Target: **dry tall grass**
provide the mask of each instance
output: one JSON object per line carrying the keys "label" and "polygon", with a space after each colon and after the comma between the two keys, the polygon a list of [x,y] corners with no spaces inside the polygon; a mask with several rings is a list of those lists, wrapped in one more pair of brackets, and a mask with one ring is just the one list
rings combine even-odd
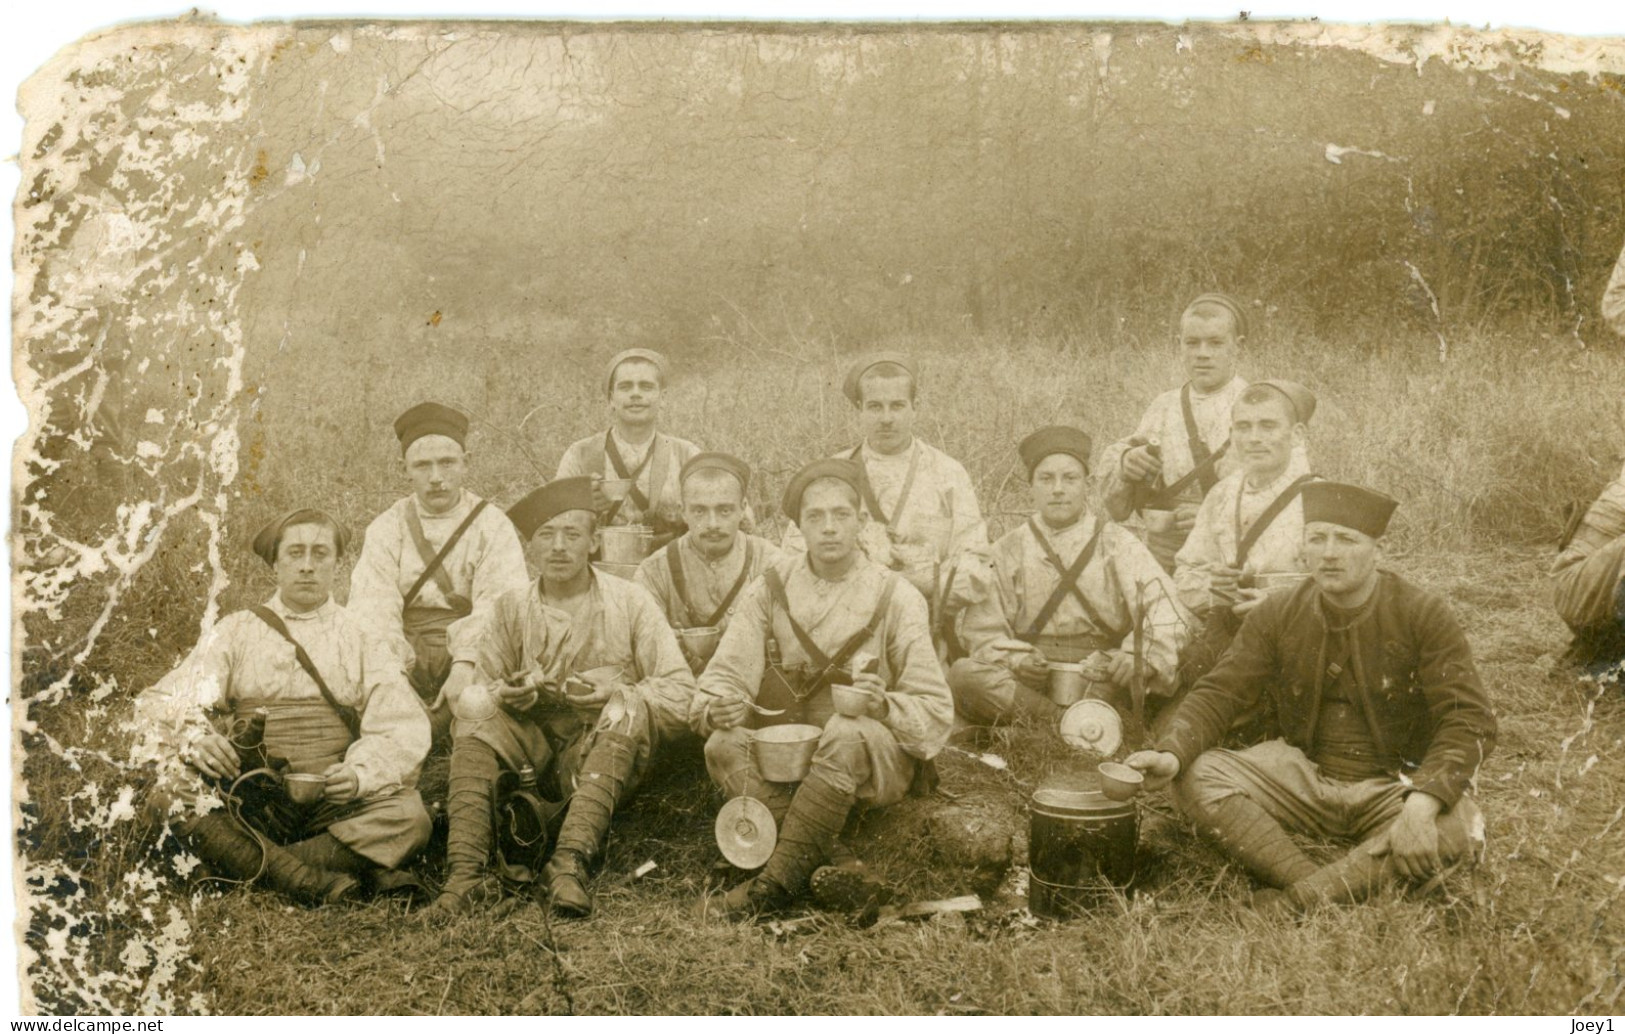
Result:
{"label": "dry tall grass", "polygon": [[[1311,445],[1317,471],[1382,487],[1403,499],[1393,562],[1449,596],[1464,620],[1503,722],[1502,743],[1482,776],[1492,846],[1487,864],[1447,902],[1389,899],[1292,924],[1261,924],[1244,910],[1246,881],[1156,804],[1147,814],[1145,889],[1125,907],[1062,926],[1025,922],[987,880],[939,857],[918,806],[859,834],[858,846],[882,871],[922,895],[984,890],[997,906],[984,913],[860,932],[825,918],[791,929],[703,926],[685,911],[707,880],[714,795],[693,792],[704,772],[692,761],[654,782],[618,820],[600,885],[601,913],[590,922],[551,926],[535,908],[499,921],[476,915],[444,933],[417,930],[387,906],[303,913],[257,893],[187,892],[171,851],[114,799],[142,778],[120,767],[128,696],[160,675],[194,641],[209,571],[185,545],[161,554],[140,576],[65,705],[34,709],[39,732],[65,749],[27,751],[24,849],[44,874],[26,942],[42,956],[29,974],[46,1010],[127,1012],[158,1001],[177,1011],[280,1012],[1530,1012],[1611,1011],[1625,995],[1625,845],[1625,702],[1552,665],[1566,637],[1549,610],[1541,574],[1560,501],[1588,495],[1618,464],[1617,400],[1625,396],[1623,364],[1549,339],[1456,341],[1444,363],[1431,342],[1276,340],[1256,344],[1245,372],[1299,378],[1322,394]],[[432,396],[475,415],[475,489],[505,504],[541,482],[568,441],[602,426],[600,355],[567,342],[491,342],[462,351],[370,357],[333,346],[253,353],[248,377],[266,387],[246,425],[243,494],[230,511],[231,541],[242,544],[264,516],[292,504],[325,506],[357,528],[403,491],[388,423],[405,405]],[[1116,340],[889,341],[927,356],[920,433],[963,459],[1000,527],[1024,507],[1012,444],[1027,429],[1056,420],[1080,422],[1101,444],[1129,430],[1149,396],[1174,384],[1169,347],[1126,332]],[[752,492],[760,514],[772,520],[782,482],[798,463],[852,440],[849,409],[834,388],[845,347],[741,333],[670,354],[682,366],[670,388],[667,426],[676,433],[750,457],[760,473]],[[1020,825],[1026,789],[1066,761],[1034,736],[1001,736],[993,746],[1012,761],[1008,775],[953,754],[945,760],[945,788]],[[264,567],[243,550],[228,556],[227,611],[265,595]],[[51,681],[58,661],[35,650],[24,662],[33,687]],[[104,832],[92,842],[71,831],[89,815]],[[642,880],[629,875],[646,858],[659,867]]]}

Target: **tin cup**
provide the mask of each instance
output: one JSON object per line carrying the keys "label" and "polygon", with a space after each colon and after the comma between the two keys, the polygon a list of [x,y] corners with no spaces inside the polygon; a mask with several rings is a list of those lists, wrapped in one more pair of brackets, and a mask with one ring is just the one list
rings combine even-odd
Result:
{"label": "tin cup", "polygon": [[1081,664],[1068,662],[1050,662],[1048,665],[1049,693],[1051,700],[1058,705],[1064,707],[1084,698],[1089,683]]}
{"label": "tin cup", "polygon": [[1143,523],[1148,532],[1160,535],[1165,535],[1174,531],[1177,525],[1177,517],[1175,511],[1149,508],[1141,511]]}
{"label": "tin cup", "polygon": [[309,773],[289,773],[283,777],[285,791],[290,799],[297,805],[308,806],[318,802],[324,797],[326,779],[319,774]]}

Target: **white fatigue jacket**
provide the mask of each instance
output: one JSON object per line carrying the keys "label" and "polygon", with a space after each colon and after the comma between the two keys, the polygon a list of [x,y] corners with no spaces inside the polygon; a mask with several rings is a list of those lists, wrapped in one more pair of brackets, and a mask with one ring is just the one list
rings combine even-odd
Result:
{"label": "white fatigue jacket", "polygon": [[[636,471],[635,485],[649,503],[648,510],[640,509],[630,496],[623,502],[608,523],[614,526],[649,523],[655,516],[672,524],[680,520],[682,507],[679,475],[683,464],[702,451],[696,444],[658,431],[647,446],[640,448],[627,443],[614,430],[610,434],[629,474]],[[561,457],[556,478],[599,475],[607,479],[620,478],[605,450],[605,433],[601,432],[571,444]]]}
{"label": "white fatigue jacket", "polygon": [[1551,572],[1554,576],[1582,561],[1597,550],[1625,534],[1625,467],[1620,475],[1603,490],[1591,506],[1569,542],[1554,563]]}
{"label": "white fatigue jacket", "polygon": [[[925,601],[905,580],[860,555],[843,579],[831,582],[814,575],[805,554],[790,554],[771,565],[783,581],[786,598],[797,622],[822,652],[833,655],[871,620],[888,580],[897,579],[884,615],[860,652],[879,658],[879,675],[886,684],[889,712],[883,721],[906,753],[921,760],[932,760],[946,743],[954,715],[953,701],[932,643]],[[700,680],[702,692],[696,696],[690,724],[704,734],[706,693],[757,698],[766,670],[766,644],[770,630],[786,667],[808,666],[811,661],[796,638],[783,607],[773,603],[765,577],[757,577],[749,588]]]}
{"label": "white fatigue jacket", "polygon": [[[742,575],[743,583],[726,610],[714,624],[724,630],[749,586],[766,566],[784,556],[776,546],[764,539],[740,531],[730,552],[714,564],[700,555],[686,534],[645,559],[639,566],[633,580],[651,594],[673,628],[706,627],[711,616],[721,605]],[[673,580],[670,564],[674,561],[680,565],[686,591],[686,605]],[[746,569],[747,554],[751,565]]]}
{"label": "white fatigue jacket", "polygon": [[[404,597],[424,571],[426,565],[409,528],[409,510],[416,513],[428,544],[436,555],[481,499],[465,489],[459,503],[443,514],[428,514],[413,494],[399,500],[370,523],[351,580],[347,609],[380,636],[398,640],[410,665],[412,652],[401,632]],[[455,594],[471,603],[476,614],[484,610],[502,593],[529,584],[524,553],[514,525],[501,508],[488,504],[457,542],[441,566],[448,575]],[[436,578],[427,578],[414,601],[413,607],[452,609]]]}
{"label": "white fatigue jacket", "polygon": [[454,626],[454,660],[474,663],[480,683],[494,684],[523,671],[539,671],[549,682],[560,683],[568,675],[615,667],[621,670],[619,680],[646,702],[658,728],[663,732],[684,731],[696,683],[672,631],[654,598],[633,582],[594,571],[586,607],[578,617],[543,602],[538,581],[503,594],[480,620],[470,617]]}
{"label": "white fatigue jacket", "polygon": [[[879,516],[871,513],[860,542],[868,557],[884,567],[890,564],[895,549],[906,562],[926,558],[943,563],[968,551],[985,549],[988,541],[986,528],[970,477],[960,462],[916,437],[908,448],[894,456],[881,455],[865,443],[834,454],[839,458],[856,460],[862,464],[875,497],[890,525],[881,523]],[[805,552],[805,543],[793,515],[787,514],[788,523],[782,543],[787,552]]]}
{"label": "white fatigue jacket", "polygon": [[[337,702],[358,711],[361,734],[346,749],[344,760],[357,776],[359,797],[380,797],[414,786],[430,745],[430,724],[388,641],[372,635],[361,622],[331,599],[308,614],[290,611],[278,596],[267,602],[309,656]],[[135,715],[147,738],[137,756],[161,760],[171,759],[212,730],[207,711],[230,709],[237,700],[318,704],[324,702],[318,687],[296,660],[295,647],[252,612],[242,611],[227,616],[203,635],[182,664],[136,698]]]}
{"label": "white fatigue jacket", "polygon": [[[1195,465],[1181,403],[1182,387],[1159,394],[1144,413],[1134,433],[1138,437],[1154,437],[1160,444],[1163,483],[1170,486],[1192,471]],[[1191,389],[1191,408],[1200,437],[1211,452],[1215,452],[1229,439],[1233,404],[1249,384],[1238,375],[1214,393],[1203,394]],[[1100,460],[1104,499],[1116,519],[1126,519],[1128,512],[1128,495],[1134,487],[1121,477],[1121,459],[1130,447],[1128,438],[1106,446]],[[1214,466],[1215,475],[1221,478],[1239,469],[1239,459],[1228,450]],[[1179,501],[1196,504],[1204,496],[1198,479],[1181,491]]]}
{"label": "white fatigue jacket", "polygon": [[[1245,472],[1239,470],[1222,479],[1203,501],[1188,539],[1177,555],[1174,578],[1183,606],[1202,615],[1211,607],[1211,573],[1215,568],[1237,566],[1238,546],[1264,511],[1299,478],[1309,472],[1308,460],[1302,451],[1294,450],[1283,473],[1269,484],[1256,490],[1247,485]],[[1301,498],[1294,498],[1256,537],[1245,560],[1245,568],[1262,575],[1305,573],[1301,552],[1304,523]]]}
{"label": "white fatigue jacket", "polygon": [[1086,514],[1070,527],[1056,531],[1039,520],[1038,527],[1063,564],[1072,565],[1100,526],[1093,557],[1081,573],[1077,583],[1094,614],[1070,593],[1064,597],[1043,629],[1031,627],[1063,578],[1025,522],[1005,534],[991,546],[989,581],[979,598],[960,614],[959,636],[973,659],[1015,668],[1032,647],[1020,637],[1035,634],[1049,636],[1097,635],[1125,650],[1131,650],[1135,609],[1145,606],[1143,632],[1144,659],[1155,686],[1166,692],[1175,687],[1178,653],[1189,637],[1190,622],[1177,602],[1174,583],[1133,533],[1111,521],[1101,525],[1096,515]]}

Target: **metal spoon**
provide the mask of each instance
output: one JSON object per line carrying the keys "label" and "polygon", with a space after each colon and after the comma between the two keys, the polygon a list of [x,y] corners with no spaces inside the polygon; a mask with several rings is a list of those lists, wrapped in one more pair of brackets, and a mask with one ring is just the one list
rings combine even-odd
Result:
{"label": "metal spoon", "polygon": [[757,704],[752,699],[701,689],[702,693],[715,699],[724,700],[742,700],[749,707],[759,715],[766,717],[776,717],[786,713],[786,709],[772,709],[763,707]]}

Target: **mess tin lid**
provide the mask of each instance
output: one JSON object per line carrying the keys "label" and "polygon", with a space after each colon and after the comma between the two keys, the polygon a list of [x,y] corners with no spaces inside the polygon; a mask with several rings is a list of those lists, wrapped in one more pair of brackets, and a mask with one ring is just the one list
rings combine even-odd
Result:
{"label": "mess tin lid", "polygon": [[718,813],[715,824],[715,836],[718,846],[729,863],[742,870],[753,870],[765,865],[775,849],[777,835],[776,824],[771,812],[762,802],[750,797],[741,796],[729,800]]}
{"label": "mess tin lid", "polygon": [[1099,790],[1079,780],[1051,781],[1037,789],[1032,796],[1032,806],[1034,811],[1053,815],[1072,816],[1124,813],[1134,810],[1132,804],[1110,800]]}
{"label": "mess tin lid", "polygon": [[1122,744],[1122,719],[1109,703],[1094,699],[1085,699],[1073,703],[1063,714],[1059,723],[1059,733],[1064,740],[1075,748],[1104,757],[1112,757]]}

